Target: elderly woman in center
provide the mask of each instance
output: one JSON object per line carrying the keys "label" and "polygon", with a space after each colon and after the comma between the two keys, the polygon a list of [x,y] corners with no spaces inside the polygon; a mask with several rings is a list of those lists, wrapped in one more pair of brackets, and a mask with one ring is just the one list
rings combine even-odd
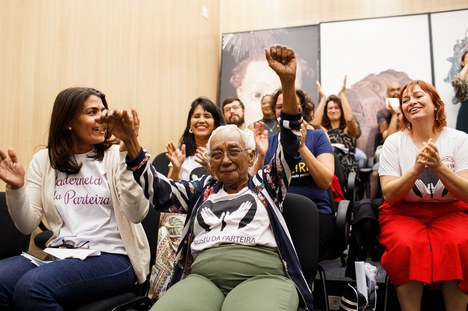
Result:
{"label": "elderly woman in center", "polygon": [[[173,181],[156,172],[149,160],[149,156],[140,146],[133,129],[133,124],[138,117],[136,113],[112,111],[107,117],[114,129],[114,134],[124,142],[128,151],[127,165],[134,173],[135,178],[156,208],[188,214],[175,262],[173,278],[169,289],[156,303],[151,310],[297,310],[300,296],[306,308],[312,309],[312,293],[302,273],[300,264],[281,213],[283,200],[290,182],[293,159],[298,153],[300,142],[301,115],[298,111],[295,95],[296,58],[294,51],[284,46],[274,46],[264,52],[269,64],[281,80],[285,101],[282,114],[280,143],[276,151],[276,156],[254,176],[249,176],[248,170],[253,164],[255,156],[255,147],[246,135],[235,126],[222,126],[213,131],[207,145],[206,156],[213,176],[206,175],[195,181]],[[256,130],[256,141],[261,145],[267,138],[267,133],[261,127]]]}

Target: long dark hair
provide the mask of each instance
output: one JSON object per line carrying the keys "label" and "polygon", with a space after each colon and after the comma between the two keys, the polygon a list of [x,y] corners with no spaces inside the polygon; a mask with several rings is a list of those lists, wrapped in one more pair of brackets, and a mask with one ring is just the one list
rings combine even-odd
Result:
{"label": "long dark hair", "polygon": [[[100,97],[106,109],[108,109],[108,105],[104,94],[99,91],[92,88],[75,87],[62,90],[57,96],[54,103],[50,123],[48,141],[48,149],[49,159],[53,168],[61,172],[68,174],[77,174],[82,166],[76,162],[72,149],[73,145],[72,143],[71,132],[68,127],[80,114],[85,101],[92,95]],[[98,160],[102,160],[104,156],[104,151],[117,141],[110,140],[111,134],[107,132],[104,142],[95,145],[96,155],[93,157]]]}
{"label": "long dark hair", "polygon": [[191,103],[191,107],[188,114],[186,123],[186,127],[180,139],[179,143],[179,147],[184,143],[186,147],[186,156],[193,156],[196,152],[197,147],[194,134],[190,132],[190,121],[195,110],[197,106],[201,105],[203,109],[208,112],[213,116],[214,120],[214,129],[220,126],[225,124],[224,118],[220,108],[216,105],[209,99],[205,97],[198,97]]}
{"label": "long dark hair", "polygon": [[332,101],[336,103],[337,103],[341,113],[340,122],[340,128],[342,129],[346,128],[346,121],[344,117],[344,114],[341,102],[341,100],[338,96],[334,95],[330,95],[326,100],[324,111],[322,118],[322,126],[328,130],[331,129],[331,122],[327,114],[327,112],[328,104]]}

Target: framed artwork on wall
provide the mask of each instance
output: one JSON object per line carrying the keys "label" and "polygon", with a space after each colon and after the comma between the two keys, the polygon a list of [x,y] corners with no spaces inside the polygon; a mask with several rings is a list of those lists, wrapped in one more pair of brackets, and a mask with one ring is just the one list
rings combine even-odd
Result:
{"label": "framed artwork on wall", "polygon": [[427,14],[414,15],[324,23],[320,24],[320,52],[321,84],[326,95],[337,94],[343,83],[343,78],[347,74],[347,95],[354,113],[360,124],[362,131],[362,135],[357,141],[357,146],[369,156],[374,154],[374,138],[377,133],[377,111],[385,108],[386,84],[397,81],[403,84],[411,79],[421,79],[433,84],[432,77],[431,50],[430,39],[429,18]]}
{"label": "framed artwork on wall", "polygon": [[460,103],[454,99],[454,90],[451,83],[456,74],[460,71],[460,65],[461,57],[465,51],[468,51],[468,10],[455,11],[436,13],[430,14],[431,20],[431,29],[433,50],[435,85],[444,102],[447,116],[447,126],[455,128]]}
{"label": "framed artwork on wall", "polygon": [[247,125],[262,118],[260,101],[263,95],[272,93],[281,86],[277,76],[269,67],[265,58],[264,49],[277,44],[285,45],[294,49],[298,58],[298,72],[296,80],[296,87],[302,89],[308,93],[315,103],[317,98],[316,84],[315,83],[319,76],[319,29],[318,25],[276,29],[231,33],[223,33],[222,38],[222,46],[221,65],[218,94],[218,104],[228,97],[238,97],[245,104],[245,121]]}

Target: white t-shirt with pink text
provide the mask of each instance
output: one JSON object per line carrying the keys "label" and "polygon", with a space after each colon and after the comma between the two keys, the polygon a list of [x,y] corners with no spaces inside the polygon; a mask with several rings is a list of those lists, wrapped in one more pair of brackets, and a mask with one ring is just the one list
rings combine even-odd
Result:
{"label": "white t-shirt with pink text", "polygon": [[54,197],[56,207],[63,221],[63,225],[56,239],[52,241],[51,246],[61,245],[64,240],[69,241],[73,241],[75,245],[83,244],[89,241],[89,248],[105,252],[117,254],[127,254],[116,223],[111,194],[103,162],[88,157],[91,153],[75,155],[77,162],[83,164],[78,174],[68,175],[59,171],[56,178]]}

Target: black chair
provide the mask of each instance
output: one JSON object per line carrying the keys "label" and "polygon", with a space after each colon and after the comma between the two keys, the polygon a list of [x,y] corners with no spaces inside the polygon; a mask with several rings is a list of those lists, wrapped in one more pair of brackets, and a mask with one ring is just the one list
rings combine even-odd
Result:
{"label": "black chair", "polygon": [[[127,292],[117,295],[100,299],[80,306],[67,306],[66,310],[81,311],[96,311],[119,310],[130,310],[121,306],[138,299],[140,306],[142,306],[142,310],[147,310],[152,306],[153,302],[146,296],[149,289],[149,283],[150,273],[143,284],[135,284],[133,288]],[[150,263],[149,270],[151,274],[151,269],[155,261],[159,226],[160,212],[155,210],[150,204],[148,213],[142,222],[142,224],[146,234],[150,248]],[[38,239],[45,244],[45,243],[52,234],[52,232],[46,228],[46,229],[38,235],[44,235]]]}
{"label": "black chair", "polygon": [[335,170],[335,174],[339,181],[345,198],[351,202],[354,202],[356,193],[356,185],[357,173],[353,171],[348,174],[346,177],[339,157],[336,153],[336,149],[335,147],[334,162]]}
{"label": "black chair", "polygon": [[[128,303],[138,298],[141,306],[144,306],[142,310],[147,310],[151,307],[153,303],[147,296],[149,289],[149,281],[151,273],[151,268],[155,262],[157,245],[160,212],[156,210],[150,205],[148,213],[142,223],[145,233],[147,237],[150,249],[150,263],[149,270],[150,272],[144,284],[136,284],[132,290],[112,297],[104,298],[74,309],[74,311],[85,311],[130,310],[128,309],[121,309],[121,305]],[[143,299],[139,299],[142,297],[146,297]]]}
{"label": "black chair", "polygon": [[166,176],[168,175],[169,169],[170,160],[166,157],[167,152],[162,152],[156,156],[152,162],[152,164],[156,169],[158,172]]}
{"label": "black chair", "polygon": [[[287,225],[294,245],[301,264],[304,275],[311,289],[313,284],[318,267],[319,251],[319,237],[318,210],[314,202],[308,198],[299,194],[287,193],[283,205],[283,216]],[[297,310],[304,310],[303,305]],[[322,282],[323,288],[326,283]]]}
{"label": "black chair", "polygon": [[34,237],[34,243],[37,247],[41,249],[45,249],[47,241],[52,237],[53,233],[42,221],[41,222],[38,227],[41,231]]}
{"label": "black chair", "polygon": [[[317,267],[321,284],[321,288],[323,296],[323,306],[326,311],[329,311],[328,293],[326,284],[327,282],[326,272],[320,262],[327,260],[332,260],[339,257],[342,266],[346,266],[346,260],[344,251],[346,250],[349,242],[350,230],[350,217],[351,205],[349,200],[341,200],[335,207],[336,224],[335,228],[334,243],[331,247],[331,249],[326,250],[324,255],[319,258],[319,263]],[[329,189],[330,202],[333,202],[333,194]]]}
{"label": "black chair", "polygon": [[12,220],[8,211],[6,200],[6,192],[0,192],[0,236],[2,240],[0,247],[0,259],[2,259],[14,256],[19,255],[24,251],[28,250],[30,238],[30,235],[23,235],[15,226]]}

